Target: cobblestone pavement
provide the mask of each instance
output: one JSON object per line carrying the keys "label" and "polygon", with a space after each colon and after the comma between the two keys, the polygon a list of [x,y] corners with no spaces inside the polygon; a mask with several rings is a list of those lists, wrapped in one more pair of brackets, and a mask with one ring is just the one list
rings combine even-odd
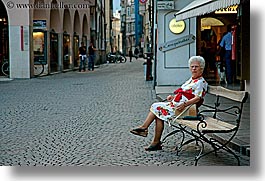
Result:
{"label": "cobblestone pavement", "polygon": [[[177,139],[169,138],[162,151],[152,152],[145,152],[143,148],[149,144],[153,135],[153,124],[149,130],[148,138],[139,137],[129,133],[130,129],[141,124],[148,112],[150,104],[156,101],[152,82],[144,81],[143,60],[119,64],[108,64],[102,65],[93,72],[80,73],[76,71],[25,80],[17,80],[0,82],[0,161],[0,165],[12,165],[47,166],[52,165],[61,166],[65,165],[100,166],[190,166],[194,164],[194,157],[197,152],[195,145],[187,146],[178,157],[173,149]],[[221,152],[217,157],[210,155],[200,160],[198,165],[203,166],[237,165],[236,159],[231,155]],[[241,165],[250,166],[249,157],[241,156]],[[165,133],[172,130],[165,125]]]}

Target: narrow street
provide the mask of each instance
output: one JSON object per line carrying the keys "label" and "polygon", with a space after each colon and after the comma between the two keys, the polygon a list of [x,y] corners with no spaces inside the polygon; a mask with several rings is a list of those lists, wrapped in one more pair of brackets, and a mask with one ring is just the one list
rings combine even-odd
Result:
{"label": "narrow street", "polygon": [[[119,64],[107,64],[101,65],[93,71],[80,73],[76,71],[29,79],[16,79],[12,81],[0,81],[0,146],[0,166],[14,165],[47,166],[53,165],[60,166],[128,166],[189,166],[193,165],[196,152],[193,145],[184,149],[178,157],[174,149],[174,139],[170,138],[162,151],[152,152],[145,152],[143,148],[149,144],[153,136],[153,124],[149,130],[149,134],[147,138],[135,136],[129,133],[130,129],[141,124],[148,112],[150,105],[156,101],[152,81],[145,81],[144,77],[143,59]],[[236,165],[236,160],[226,153],[217,156],[211,155],[199,161],[199,165],[205,166],[222,165]],[[241,165],[249,165],[249,157],[242,156]],[[173,130],[166,125],[165,132]]]}

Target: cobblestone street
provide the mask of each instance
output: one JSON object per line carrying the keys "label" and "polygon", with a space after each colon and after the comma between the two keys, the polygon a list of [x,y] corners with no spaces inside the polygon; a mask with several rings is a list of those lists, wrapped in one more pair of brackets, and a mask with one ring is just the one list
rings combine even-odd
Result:
{"label": "cobblestone street", "polygon": [[[156,99],[152,81],[145,81],[143,70],[143,59],[137,61],[115,64],[106,64],[102,65],[94,71],[80,73],[76,71],[35,78],[0,82],[0,158],[0,165],[12,165],[47,166],[51,165],[62,166],[66,165],[81,166],[192,166],[194,162],[194,157],[197,153],[194,145],[187,147],[177,156],[174,148],[176,139],[170,138],[161,151],[153,152],[146,152],[143,148],[149,144],[153,136],[153,124],[149,130],[149,134],[147,138],[135,136],[129,133],[130,129],[141,124],[148,112],[150,106]],[[219,153],[217,157],[210,155],[201,159],[198,163],[199,166],[212,166],[237,165],[236,158],[226,153]],[[250,166],[249,157],[241,155],[241,165]],[[165,125],[165,134],[173,129]]]}

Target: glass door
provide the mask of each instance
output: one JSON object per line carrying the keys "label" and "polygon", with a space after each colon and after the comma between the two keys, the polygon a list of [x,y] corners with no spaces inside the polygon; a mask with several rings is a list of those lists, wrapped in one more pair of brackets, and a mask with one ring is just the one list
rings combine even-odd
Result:
{"label": "glass door", "polygon": [[56,33],[50,33],[50,71],[51,73],[56,72],[58,72],[59,68],[58,57],[58,34]]}
{"label": "glass door", "polygon": [[70,49],[70,36],[71,35],[65,34],[63,36],[63,70],[66,70],[71,68],[70,65],[70,53],[69,55]]}

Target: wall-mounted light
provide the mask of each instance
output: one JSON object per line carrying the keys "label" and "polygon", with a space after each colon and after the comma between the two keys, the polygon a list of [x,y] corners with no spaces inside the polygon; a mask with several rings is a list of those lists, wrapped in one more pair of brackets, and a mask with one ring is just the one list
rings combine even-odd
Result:
{"label": "wall-mounted light", "polygon": [[6,19],[4,18],[0,18],[0,22],[6,22]]}

